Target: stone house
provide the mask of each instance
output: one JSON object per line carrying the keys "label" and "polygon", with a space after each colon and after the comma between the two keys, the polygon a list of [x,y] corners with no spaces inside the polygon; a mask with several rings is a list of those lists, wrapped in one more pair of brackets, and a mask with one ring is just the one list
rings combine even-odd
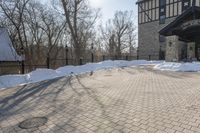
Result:
{"label": "stone house", "polygon": [[182,61],[195,60],[199,60],[200,52],[200,37],[199,39],[200,31],[200,0],[140,0],[137,2],[138,8],[138,35],[139,41],[138,48],[138,52],[140,59],[147,59],[151,56],[151,59],[164,59],[167,61]]}

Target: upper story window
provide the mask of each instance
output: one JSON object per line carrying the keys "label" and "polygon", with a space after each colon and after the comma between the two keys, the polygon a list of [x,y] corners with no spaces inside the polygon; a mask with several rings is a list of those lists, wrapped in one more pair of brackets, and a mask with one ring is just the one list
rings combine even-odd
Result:
{"label": "upper story window", "polygon": [[[138,4],[138,12],[139,10],[138,16],[139,24],[146,23],[154,21],[159,21],[160,24],[164,24],[166,19],[168,18],[175,17],[178,15],[182,14],[182,12],[191,6],[193,0],[144,0],[139,3]],[[194,0],[196,6],[200,6],[200,0]]]}
{"label": "upper story window", "polygon": [[166,0],[160,0],[159,5],[159,18],[160,24],[164,24],[165,23],[166,15]]}
{"label": "upper story window", "polygon": [[166,2],[166,0],[160,0],[160,6],[165,6]]}
{"label": "upper story window", "polygon": [[182,11],[184,11],[190,7],[191,5],[191,1],[189,0],[182,0]]}
{"label": "upper story window", "polygon": [[159,0],[145,0],[140,3],[138,3],[138,9],[139,13],[138,14],[138,20],[139,24],[144,23],[155,21],[159,19]]}

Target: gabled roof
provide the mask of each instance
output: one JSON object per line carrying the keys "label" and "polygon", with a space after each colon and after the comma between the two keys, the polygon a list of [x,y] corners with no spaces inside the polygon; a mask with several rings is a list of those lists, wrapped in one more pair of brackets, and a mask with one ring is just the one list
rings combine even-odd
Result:
{"label": "gabled roof", "polygon": [[193,6],[189,8],[180,15],[172,22],[158,32],[162,35],[169,36],[174,29],[175,28],[181,24],[187,17],[193,15],[195,13],[200,13],[200,7]]}
{"label": "gabled roof", "polygon": [[9,36],[8,32],[6,28],[0,28],[0,61],[21,61],[22,59],[22,57],[18,55],[16,51],[13,46]]}

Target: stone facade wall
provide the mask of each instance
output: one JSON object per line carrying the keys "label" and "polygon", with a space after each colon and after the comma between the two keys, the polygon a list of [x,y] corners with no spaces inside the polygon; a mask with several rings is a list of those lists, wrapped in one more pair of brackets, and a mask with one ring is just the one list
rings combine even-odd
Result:
{"label": "stone facade wall", "polygon": [[175,17],[173,18],[166,19],[166,20],[165,24],[159,24],[159,21],[149,22],[150,23],[139,24],[138,31],[138,38],[139,54],[139,58],[142,59],[149,59],[149,55],[151,55],[151,59],[156,60],[160,59],[159,58],[160,47],[161,45],[162,50],[166,50],[165,49],[166,42],[162,42],[162,44],[159,40],[159,34],[158,32],[167,25],[175,19]]}
{"label": "stone facade wall", "polygon": [[179,61],[181,58],[181,48],[182,44],[181,46],[182,42],[180,40],[179,42],[179,37],[177,36],[169,36],[168,38],[167,36],[166,51],[166,61],[170,62],[175,61]]}

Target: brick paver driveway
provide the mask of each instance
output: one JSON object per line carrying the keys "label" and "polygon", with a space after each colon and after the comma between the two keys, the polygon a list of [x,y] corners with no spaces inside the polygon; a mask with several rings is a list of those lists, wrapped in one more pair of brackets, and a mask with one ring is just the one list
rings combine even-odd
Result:
{"label": "brick paver driveway", "polygon": [[[20,132],[18,133],[37,132],[41,132],[46,133],[50,132],[61,133],[73,132],[80,133],[84,132],[88,133],[92,132],[97,133],[108,132],[119,133],[126,133],[130,132],[134,133],[139,132],[147,132],[152,133],[157,132],[162,133],[167,132],[171,133],[178,132],[183,132],[187,133],[194,132],[200,132],[200,74],[196,73],[163,72],[151,70],[151,68],[141,68],[125,68],[108,70],[95,72],[92,74],[87,74],[79,76],[66,77],[20,87],[12,88],[0,91],[0,132],[11,133]],[[47,123],[43,126],[37,128],[27,129],[22,129],[17,126],[23,120],[33,117],[47,117],[48,119]]]}

